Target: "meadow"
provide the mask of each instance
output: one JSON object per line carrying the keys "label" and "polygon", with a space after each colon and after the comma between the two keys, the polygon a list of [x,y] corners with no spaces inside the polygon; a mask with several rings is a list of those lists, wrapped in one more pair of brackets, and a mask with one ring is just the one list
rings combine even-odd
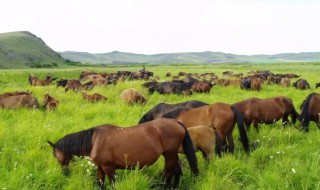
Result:
{"label": "meadow", "polygon": [[[292,98],[297,111],[304,98],[312,92],[320,92],[320,88],[316,90],[313,85],[319,81],[320,63],[288,63],[286,64],[229,64],[207,65],[147,65],[146,69],[152,71],[163,81],[168,80],[164,75],[169,71],[175,75],[180,71],[201,73],[213,72],[222,77],[222,72],[228,70],[245,74],[252,70],[269,70],[274,73],[295,73],[306,79],[311,84],[311,89],[305,91],[273,85],[263,85],[260,92],[242,90],[238,87],[228,87],[214,86],[209,94],[194,93],[192,96],[186,97],[182,95],[161,95],[157,93],[150,95],[147,90],[140,85],[145,81],[130,81],[120,82],[116,85],[96,87],[91,91],[100,93],[109,99],[105,102],[91,103],[82,99],[81,93],[71,92],[65,93],[64,88],[57,88],[55,83],[49,86],[41,87],[30,86],[28,82],[28,75],[33,74],[43,79],[50,72],[54,77],[71,79],[78,78],[81,70],[91,70],[99,72],[115,72],[119,70],[137,71],[140,67],[134,66],[95,68],[32,69],[22,70],[0,70],[0,93],[15,91],[30,91],[38,98],[41,107],[44,94],[48,93],[60,101],[59,107],[54,111],[19,109],[14,110],[0,109],[0,189],[97,189],[95,178],[95,169],[87,159],[75,158],[70,167],[71,171],[70,176],[64,176],[58,163],[53,155],[52,148],[48,145],[47,140],[54,142],[67,134],[107,123],[125,127],[135,125],[144,113],[159,103],[174,103],[191,100],[200,100],[208,103],[223,102],[230,104],[253,97],[265,98],[282,95]],[[201,190],[220,189],[320,189],[320,137],[320,132],[312,122],[309,133],[299,131],[294,126],[283,128],[280,121],[270,125],[259,124],[260,133],[256,133],[252,128],[248,133],[250,143],[259,139],[259,146],[247,156],[239,140],[239,134],[236,126],[233,134],[235,139],[235,154],[225,154],[220,158],[214,156],[208,164],[202,157],[201,152],[197,153],[200,174],[197,178],[192,176],[188,165],[183,155],[181,155],[183,175],[180,181],[179,189],[197,189]],[[116,183],[112,187],[106,179],[107,189],[161,189],[161,178],[160,174],[163,168],[164,160],[160,158],[153,166],[139,170],[117,170]],[[147,105],[137,105],[131,106],[121,101],[119,96],[122,91],[133,87],[145,94],[148,99]]]}

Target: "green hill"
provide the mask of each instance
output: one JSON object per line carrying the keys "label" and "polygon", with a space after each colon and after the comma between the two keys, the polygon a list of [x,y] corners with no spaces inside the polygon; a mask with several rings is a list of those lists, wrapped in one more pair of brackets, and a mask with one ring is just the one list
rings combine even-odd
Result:
{"label": "green hill", "polygon": [[0,33],[0,69],[9,68],[19,68],[42,67],[54,67],[59,66],[64,64],[64,59],[57,53],[45,44],[43,40],[39,38],[35,35],[29,32],[12,32],[8,33]]}
{"label": "green hill", "polygon": [[197,52],[175,53],[153,54],[154,55],[137,54],[122,52],[117,51],[106,53],[93,54],[85,52],[75,52],[67,51],[61,53],[62,57],[69,59],[73,61],[78,61],[84,63],[115,63],[113,64],[122,63],[154,63],[158,64],[165,63],[268,63],[291,62],[320,62],[320,52],[291,53],[287,53],[271,55],[254,55],[250,56],[246,55],[239,55],[227,53],[219,52],[212,52],[208,51],[204,52]]}

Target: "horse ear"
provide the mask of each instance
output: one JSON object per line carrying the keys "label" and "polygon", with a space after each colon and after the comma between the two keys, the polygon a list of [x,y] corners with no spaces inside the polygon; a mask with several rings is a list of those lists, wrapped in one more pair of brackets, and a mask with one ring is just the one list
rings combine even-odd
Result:
{"label": "horse ear", "polygon": [[48,140],[48,142],[47,140],[48,144],[54,148],[55,148],[55,144]]}

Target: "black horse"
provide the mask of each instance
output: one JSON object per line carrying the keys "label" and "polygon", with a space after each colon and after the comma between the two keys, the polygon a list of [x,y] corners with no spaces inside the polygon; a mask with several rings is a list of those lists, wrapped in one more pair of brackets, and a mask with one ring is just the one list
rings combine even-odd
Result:
{"label": "black horse", "polygon": [[188,108],[196,108],[204,106],[209,104],[200,101],[194,100],[190,101],[188,101],[180,103],[174,104],[159,103],[159,104],[154,107],[145,114],[143,115],[138,124],[139,124],[159,118],[166,113],[171,111],[177,108],[185,107]]}

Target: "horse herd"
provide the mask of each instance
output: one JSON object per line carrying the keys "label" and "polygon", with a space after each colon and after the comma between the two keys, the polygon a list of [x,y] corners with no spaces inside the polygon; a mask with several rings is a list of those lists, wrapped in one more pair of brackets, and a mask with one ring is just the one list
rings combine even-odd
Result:
{"label": "horse herd", "polygon": [[[115,181],[115,169],[128,169],[137,167],[141,168],[152,165],[162,155],[165,160],[164,174],[165,184],[170,187],[170,181],[174,178],[173,188],[178,185],[182,172],[180,167],[178,153],[184,153],[188,161],[192,174],[198,175],[197,159],[194,151],[200,150],[203,156],[207,161],[214,152],[221,157],[221,151],[234,152],[233,128],[237,124],[241,142],[246,153],[250,153],[250,145],[247,133],[252,123],[257,133],[259,123],[271,124],[281,119],[284,126],[300,121],[302,130],[308,131],[310,121],[315,122],[320,129],[320,93],[310,93],[300,106],[300,115],[295,109],[292,99],[284,96],[280,96],[264,99],[252,98],[231,104],[219,102],[211,104],[195,100],[173,104],[160,103],[144,114],[135,126],[129,127],[123,127],[107,124],[98,126],[64,136],[55,143],[47,141],[53,148],[54,155],[66,173],[68,173],[68,165],[74,156],[88,156],[97,167],[97,176],[100,188],[104,188],[105,174],[111,183]],[[39,108],[39,102],[28,92],[20,92],[8,92],[0,95],[0,108],[13,108],[22,107]],[[171,83],[161,83],[154,81],[143,85],[151,92],[157,91],[160,93],[173,90]],[[44,80],[40,80],[30,74],[29,79],[30,85],[49,85],[54,79],[50,74]],[[50,110],[54,109],[59,105],[59,101],[47,94],[43,98],[44,107]],[[57,84],[76,91],[89,88],[93,81],[81,88],[69,80],[63,84],[61,79]],[[189,76],[188,81],[174,83],[184,87],[191,88],[199,81]],[[93,101],[106,100],[107,98],[99,94],[90,95],[82,91],[83,97]],[[131,95],[128,99],[137,99],[141,103],[147,103],[146,98],[139,95],[135,98]],[[186,90],[171,91],[181,93]],[[133,90],[129,90],[132,94],[138,93]],[[82,77],[91,75],[82,73]],[[250,88],[252,84],[253,77],[250,81]],[[263,81],[262,77],[255,77]],[[248,77],[242,81],[249,81]],[[204,81],[207,85],[212,83]],[[133,104],[137,102],[128,100]],[[299,86],[298,82],[293,86]],[[125,93],[120,96],[126,97]]]}

